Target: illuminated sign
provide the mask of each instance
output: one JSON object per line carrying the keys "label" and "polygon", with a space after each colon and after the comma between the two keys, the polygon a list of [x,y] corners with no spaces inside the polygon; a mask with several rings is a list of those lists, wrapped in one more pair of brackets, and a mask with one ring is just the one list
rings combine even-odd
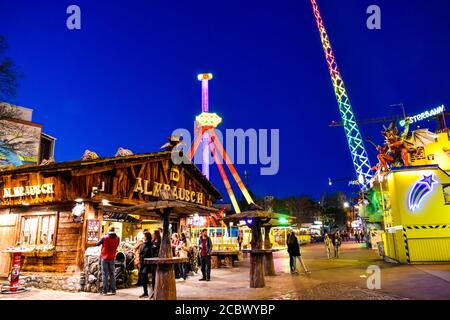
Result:
{"label": "illuminated sign", "polygon": [[53,183],[48,183],[50,184],[37,185],[21,187],[5,188],[3,190],[3,197],[4,199],[11,198],[26,197],[31,196],[36,196],[50,194],[54,194],[54,187]]}
{"label": "illuminated sign", "polygon": [[408,197],[408,206],[409,210],[413,212],[417,211],[420,207],[422,202],[434,189],[434,185],[438,183],[434,178],[433,174],[428,176],[424,175],[422,179],[419,179],[412,187]]}
{"label": "illuminated sign", "polygon": [[151,184],[149,180],[142,180],[141,178],[137,178],[133,190],[134,194],[135,192],[150,196],[159,197],[162,190],[168,191],[172,196],[174,200],[179,200],[199,204],[203,204],[204,195],[202,192],[198,192],[176,187],[176,186],[171,187],[171,185],[154,182]]}
{"label": "illuminated sign", "polygon": [[[410,116],[411,121],[410,124],[433,117],[445,111],[445,106],[443,105],[440,106],[426,111],[411,117]],[[399,121],[400,126],[404,127],[406,123],[405,124],[405,120],[400,120],[402,121]]]}

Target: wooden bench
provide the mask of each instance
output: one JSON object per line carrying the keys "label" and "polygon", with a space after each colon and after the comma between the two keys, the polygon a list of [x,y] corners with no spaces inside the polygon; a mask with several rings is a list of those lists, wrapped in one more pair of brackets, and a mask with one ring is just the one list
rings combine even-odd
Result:
{"label": "wooden bench", "polygon": [[232,268],[233,266],[233,262],[234,260],[238,260],[239,251],[228,250],[225,250],[221,251],[212,251],[211,254],[211,268],[218,268],[222,267],[227,268]]}

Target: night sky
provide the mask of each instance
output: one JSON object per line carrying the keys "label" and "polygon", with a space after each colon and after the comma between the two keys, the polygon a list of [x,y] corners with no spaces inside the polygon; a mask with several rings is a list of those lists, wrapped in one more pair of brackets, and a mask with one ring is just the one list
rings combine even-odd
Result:
{"label": "night sky", "polygon": [[[280,129],[280,170],[276,176],[259,176],[259,165],[236,166],[243,177],[244,168],[250,171],[250,188],[255,194],[280,196],[309,194],[318,199],[324,193],[340,189],[350,192],[345,182],[329,188],[327,178],[355,177],[343,129],[327,127],[332,120],[340,120],[338,109],[309,0],[255,1],[251,0],[177,1],[158,0],[98,1],[79,0],[61,1],[0,0],[0,33],[6,37],[10,45],[9,54],[25,75],[18,94],[11,102],[34,109],[34,121],[43,124],[45,132],[57,138],[56,161],[80,159],[85,149],[96,151],[102,157],[113,156],[119,146],[128,148],[137,153],[157,151],[175,127],[192,129],[194,118],[201,110],[200,82],[195,77],[200,72],[212,72],[215,78],[210,83],[210,110],[223,116],[222,128]],[[402,110],[388,105],[404,101],[408,113],[415,114],[442,104],[450,105],[450,1],[410,0],[323,0],[318,2],[357,117],[361,119],[399,114]],[[82,29],[74,32],[66,28],[66,8],[71,4],[80,5],[82,13]],[[382,30],[371,31],[366,28],[366,8],[372,4],[380,5],[382,12]],[[360,126],[363,136],[381,142],[380,124]],[[212,169],[212,180],[226,196],[216,168]],[[373,166],[376,161],[373,145],[366,143]]]}

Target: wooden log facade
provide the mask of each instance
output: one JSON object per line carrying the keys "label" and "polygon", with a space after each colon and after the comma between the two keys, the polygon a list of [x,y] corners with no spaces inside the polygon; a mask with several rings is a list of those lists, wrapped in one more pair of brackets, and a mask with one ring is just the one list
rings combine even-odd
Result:
{"label": "wooden log facade", "polygon": [[[176,199],[209,207],[222,196],[215,187],[205,178],[197,167],[190,163],[175,165],[172,161],[170,152],[153,153],[93,160],[65,162],[41,166],[37,165],[23,166],[14,170],[0,171],[0,237],[0,250],[26,242],[37,245],[53,244],[54,248],[53,252],[24,256],[22,270],[41,272],[67,272],[68,268],[82,269],[85,249],[95,244],[88,233],[89,220],[96,221],[98,226],[102,225],[103,217],[108,210],[116,210],[157,200],[161,190],[169,190]],[[5,254],[0,254],[0,274],[7,274],[9,270],[9,257]],[[74,219],[73,209],[77,204],[77,200],[83,207],[81,220]],[[30,234],[29,227],[33,227],[35,234]],[[96,236],[101,237],[101,226]]]}

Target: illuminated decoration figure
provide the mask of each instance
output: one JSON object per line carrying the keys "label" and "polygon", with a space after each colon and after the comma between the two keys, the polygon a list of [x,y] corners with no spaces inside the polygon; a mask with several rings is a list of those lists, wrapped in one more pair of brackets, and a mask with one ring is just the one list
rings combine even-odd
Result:
{"label": "illuminated decoration figure", "polygon": [[381,132],[385,139],[385,144],[383,147],[379,146],[376,147],[379,152],[378,159],[381,167],[384,171],[388,171],[388,163],[390,163],[397,167],[402,165],[407,166],[409,165],[409,154],[408,147],[405,141],[405,139],[408,133],[409,126],[406,125],[405,129],[401,136],[398,135],[398,131],[394,122],[387,128],[384,126],[384,131]]}
{"label": "illuminated decoration figure", "polygon": [[209,156],[212,154],[226,189],[236,213],[240,213],[241,212],[237,201],[223,166],[223,161],[227,165],[233,177],[238,185],[248,204],[252,204],[254,202],[236,170],[222,144],[214,131],[215,128],[222,122],[222,118],[215,113],[209,113],[208,96],[208,81],[213,78],[212,74],[208,73],[198,75],[198,80],[202,81],[202,113],[196,117],[196,134],[190,150],[189,158],[192,159],[200,144],[202,141],[202,172],[209,180]]}
{"label": "illuminated decoration figure", "polygon": [[347,92],[332,49],[331,44],[320,13],[316,0],[311,0],[317,24],[320,34],[322,43],[330,73],[334,89],[345,131],[353,162],[357,177],[363,176],[365,184],[361,185],[362,189],[365,189],[372,176],[371,171],[371,167],[361,134],[358,127]]}
{"label": "illuminated decoration figure", "polygon": [[433,191],[434,185],[438,183],[434,178],[433,174],[428,176],[424,175],[422,179],[418,180],[412,187],[408,197],[408,207],[410,211],[414,212],[418,210],[423,200]]}

